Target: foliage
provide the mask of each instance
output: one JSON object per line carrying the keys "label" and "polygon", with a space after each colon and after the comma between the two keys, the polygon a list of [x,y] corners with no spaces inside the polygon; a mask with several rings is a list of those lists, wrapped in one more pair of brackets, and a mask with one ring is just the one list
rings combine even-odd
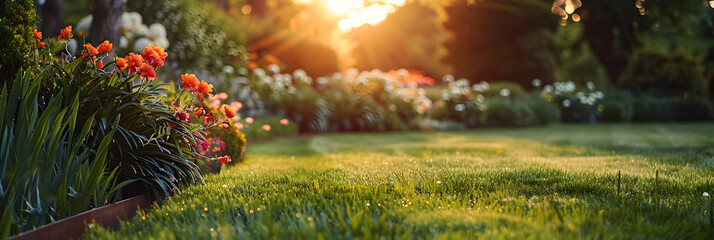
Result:
{"label": "foliage", "polygon": [[707,96],[708,92],[707,83],[703,75],[701,61],[687,53],[686,50],[680,48],[671,53],[650,49],[641,48],[637,50],[632,60],[623,74],[618,81],[619,86],[631,89],[637,93],[648,93],[658,96],[680,96],[689,95],[702,97]]}
{"label": "foliage", "polygon": [[663,103],[663,108],[662,121],[706,121],[714,119],[714,111],[711,104],[707,99],[697,98],[688,98],[684,99],[678,98],[671,98]]}
{"label": "foliage", "polygon": [[[295,136],[299,133],[297,124],[294,123],[284,118],[272,117],[262,117],[258,118],[255,118],[252,123],[248,123],[244,121],[240,123],[245,127],[241,130],[245,133],[246,138],[253,140],[262,140],[269,139],[275,137]],[[270,128],[266,128],[265,126],[270,126]]]}
{"label": "foliage", "polygon": [[512,126],[522,126],[533,125],[535,122],[533,110],[526,104],[519,101],[515,101],[507,98],[496,98],[491,100],[487,103],[488,107],[484,110],[482,120],[485,125],[490,126],[497,126],[501,127]]}
{"label": "foliage", "polygon": [[37,24],[37,17],[35,7],[32,0],[7,0],[0,4],[0,50],[0,84],[11,83],[17,73],[20,69],[29,67],[32,62],[32,54],[35,47],[35,40],[33,37],[33,29],[35,29]]}
{"label": "foliage", "polygon": [[633,98],[629,92],[623,91],[625,92],[610,92],[606,93],[604,98],[599,101],[597,107],[599,112],[600,112],[598,121],[608,122],[629,121],[632,119],[633,111]]}
{"label": "foliage", "polygon": [[[67,96],[59,95],[46,99],[38,96],[43,81],[51,76],[52,72],[44,71],[34,78],[27,72],[18,74],[11,91],[7,91],[7,84],[3,87],[0,99],[0,135],[2,139],[0,146],[0,211],[7,215],[0,223],[0,227],[3,239],[9,234],[17,234],[66,217],[114,202],[120,199],[119,190],[132,181],[116,182],[117,168],[108,167],[107,161],[108,147],[113,138],[120,115],[113,119],[101,119],[108,122],[110,129],[96,148],[88,148],[88,137],[94,118],[81,121],[79,95]],[[63,106],[63,100],[69,100],[69,106]]]}
{"label": "foliage", "polygon": [[553,1],[543,0],[494,0],[480,1],[476,4],[471,1],[462,0],[445,7],[446,21],[442,22],[442,27],[451,35],[443,45],[448,51],[443,61],[452,67],[455,75],[469,79],[489,82],[498,81],[511,81],[529,89],[531,79],[541,79],[547,83],[555,81],[556,58],[550,36],[557,26],[557,18],[549,12]]}
{"label": "foliage", "polygon": [[161,23],[165,27],[168,40],[171,44],[167,49],[169,56],[169,61],[176,63],[181,70],[203,70],[218,72],[226,65],[236,65],[236,56],[240,56],[240,46],[247,41],[238,28],[231,27],[233,21],[225,15],[213,5],[189,0],[163,0],[159,1],[128,1],[126,10],[140,12],[144,22],[153,23]]}
{"label": "foliage", "polygon": [[[702,196],[703,192],[712,193],[711,164],[714,124],[648,124],[556,125],[547,127],[491,130],[485,129],[443,133],[337,134],[274,141],[250,146],[246,161],[218,175],[208,176],[205,185],[191,186],[181,194],[171,198],[160,208],[155,208],[114,231],[94,227],[86,239],[269,238],[342,239],[346,238],[473,239],[524,239],[532,237],[548,239],[629,238],[708,239],[710,199]],[[618,170],[621,170],[620,189],[618,193]]]}
{"label": "foliage", "polygon": [[633,112],[631,121],[635,122],[647,122],[658,121],[662,119],[663,111],[663,100],[648,94],[643,94],[638,96],[633,100],[632,105]]}

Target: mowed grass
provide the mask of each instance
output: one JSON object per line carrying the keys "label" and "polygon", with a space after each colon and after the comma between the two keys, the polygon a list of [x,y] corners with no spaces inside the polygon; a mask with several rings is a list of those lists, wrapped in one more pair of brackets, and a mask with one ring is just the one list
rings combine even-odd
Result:
{"label": "mowed grass", "polygon": [[[187,188],[158,207],[113,231],[94,228],[87,238],[146,239],[293,239],[390,239],[394,238],[417,239],[474,239],[478,238],[535,239],[711,239],[714,230],[710,220],[711,199],[703,197],[703,192],[713,193],[714,153],[714,124],[566,125],[520,129],[495,129],[454,132],[358,134],[335,134],[304,138],[278,140],[249,146],[245,162],[224,169],[220,174],[206,177],[206,184]],[[618,194],[618,171],[622,172]]]}

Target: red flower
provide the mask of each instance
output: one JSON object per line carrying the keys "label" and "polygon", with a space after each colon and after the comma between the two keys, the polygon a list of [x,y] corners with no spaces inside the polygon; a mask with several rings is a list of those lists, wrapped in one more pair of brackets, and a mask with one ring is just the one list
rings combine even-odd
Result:
{"label": "red flower", "polygon": [[226,129],[230,128],[230,124],[228,120],[224,120],[221,125],[224,129]]}
{"label": "red flower", "polygon": [[198,86],[199,86],[199,81],[194,74],[185,74],[181,76],[182,80],[183,88],[189,91],[196,91]]}
{"label": "red flower", "polygon": [[215,120],[215,116],[213,112],[209,112],[208,114],[205,114],[204,119],[203,121],[204,125],[208,125],[210,123]]}
{"label": "red flower", "polygon": [[42,32],[38,32],[37,29],[35,29],[33,34],[34,38],[38,39],[36,40],[41,40],[42,38]]}
{"label": "red flower", "polygon": [[230,156],[226,156],[228,155],[218,158],[218,160],[221,164],[225,164],[226,163],[231,162],[231,160]]}
{"label": "red flower", "polygon": [[206,94],[211,94],[213,91],[213,85],[208,83],[204,81],[201,81],[198,86],[197,89],[198,92]]}
{"label": "red flower", "polygon": [[117,58],[115,63],[119,70],[119,71],[123,71],[126,67],[127,65],[127,61],[123,58]]}
{"label": "red flower", "polygon": [[45,43],[43,42],[39,42],[39,40],[36,44],[37,48],[39,48],[44,49],[45,47]]}
{"label": "red flower", "polygon": [[190,120],[190,115],[186,112],[176,112],[174,116],[178,121],[189,122]]}
{"label": "red flower", "polygon": [[199,117],[203,116],[205,112],[203,108],[198,107],[194,107],[194,110],[193,111],[196,116]]}
{"label": "red flower", "polygon": [[209,142],[207,141],[203,141],[200,145],[200,147],[202,147],[204,151],[207,151],[209,148]]}
{"label": "red flower", "polygon": [[150,46],[145,47],[144,52],[141,53],[141,56],[153,67],[163,66],[166,63],[165,58],[166,58],[168,54],[164,52],[164,48],[163,48],[159,46],[154,46],[150,44],[148,45]]}
{"label": "red flower", "polygon": [[91,56],[97,55],[99,53],[97,49],[93,47],[90,43],[86,43],[88,44],[84,44],[85,49],[86,47],[87,53],[90,57]]}
{"label": "red flower", "polygon": [[97,69],[102,69],[104,66],[102,61],[100,61],[102,60],[98,61],[97,66],[96,64]]}
{"label": "red flower", "polygon": [[127,68],[129,69],[128,73],[131,74],[138,72],[140,67],[143,65],[143,60],[141,56],[133,53],[128,54],[130,55],[124,58],[127,63],[126,69]]}
{"label": "red flower", "polygon": [[58,40],[63,39],[69,39],[70,35],[71,37],[72,26],[67,26],[66,28],[61,30],[60,34],[57,38]]}
{"label": "red flower", "polygon": [[97,47],[98,53],[103,53],[107,52],[111,50],[113,46],[108,40],[106,40]]}
{"label": "red flower", "polygon": [[141,72],[141,78],[150,81],[154,80],[156,78],[156,74],[153,68],[148,64],[144,64],[140,67],[139,71]]}
{"label": "red flower", "polygon": [[236,116],[236,111],[231,108],[230,106],[224,104],[223,109],[222,109],[227,118],[232,118]]}

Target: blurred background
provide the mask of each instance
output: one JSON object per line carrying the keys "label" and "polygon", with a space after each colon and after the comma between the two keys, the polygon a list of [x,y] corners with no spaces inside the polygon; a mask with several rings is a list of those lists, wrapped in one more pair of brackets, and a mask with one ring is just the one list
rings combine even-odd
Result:
{"label": "blurred background", "polygon": [[[245,116],[286,116],[301,125],[300,131],[347,130],[351,127],[328,127],[337,113],[322,102],[335,102],[339,96],[356,92],[368,97],[374,87],[365,92],[354,86],[370,86],[369,78],[397,78],[403,82],[416,82],[415,97],[405,97],[406,90],[396,94],[412,106],[403,112],[400,103],[382,101],[376,94],[366,100],[378,108],[399,112],[399,117],[407,129],[432,128],[452,120],[466,127],[502,125],[520,126],[551,122],[648,121],[700,121],[714,118],[711,95],[714,76],[714,1],[696,0],[681,1],[661,0],[279,0],[164,0],[142,1],[82,0],[35,0],[39,27],[49,37],[55,37],[66,25],[73,25],[76,40],[97,43],[105,38],[118,43],[117,56],[140,51],[149,44],[164,46],[169,54],[167,65],[159,74],[161,81],[173,83],[182,72],[194,72],[231,96],[227,101],[241,101]],[[359,114],[345,112],[341,119],[358,125],[384,117],[383,113],[366,114],[359,100],[342,99]],[[401,91],[381,82],[378,89],[391,93]],[[319,85],[350,85],[350,91],[338,87],[319,87]],[[301,79],[313,88],[301,88],[297,82]],[[101,26],[118,26],[118,30],[110,31]],[[375,130],[366,126],[352,130]],[[439,125],[428,120],[443,120]]]}

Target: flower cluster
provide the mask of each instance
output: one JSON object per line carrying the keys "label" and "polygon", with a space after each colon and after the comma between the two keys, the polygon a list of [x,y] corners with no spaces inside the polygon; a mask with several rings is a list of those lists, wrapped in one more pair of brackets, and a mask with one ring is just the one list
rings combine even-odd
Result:
{"label": "flower cluster", "polygon": [[[199,81],[194,74],[185,74],[181,76],[183,87],[179,97],[183,91],[187,91],[193,94],[193,98],[188,103],[182,106],[175,101],[171,106],[174,118],[178,121],[191,127],[195,125],[191,121],[191,112],[195,115],[203,125],[199,129],[196,134],[201,141],[193,146],[196,153],[199,148],[207,148],[209,140],[204,138],[202,132],[212,127],[220,126],[227,128],[231,125],[227,120],[236,117],[237,113],[233,106],[225,105],[220,109],[221,115],[217,114],[212,111],[208,111],[200,105],[192,104],[194,97],[202,101],[205,95],[213,96],[213,85],[203,81]],[[124,57],[115,58],[113,63],[116,67],[113,71],[110,76],[114,76],[115,72],[124,72],[129,75],[137,74],[139,78],[143,80],[142,85],[147,84],[156,78],[156,68],[164,66],[168,55],[163,47],[148,44],[140,54],[130,53]],[[94,66],[98,69],[104,69],[103,54],[112,51],[114,45],[107,40],[95,47],[89,43],[82,45],[83,49],[79,58],[83,61]],[[69,26],[62,30],[58,39],[63,39],[72,40],[72,26]],[[37,41],[37,48],[44,48],[44,43],[41,42],[42,38],[42,33],[35,30],[33,36]],[[229,156],[226,156],[214,159],[222,163],[232,162]],[[170,127],[176,127],[172,123]],[[225,117],[226,121],[221,121]]]}
{"label": "flower cluster", "polygon": [[41,41],[42,39],[42,32],[38,32],[37,29],[35,29],[33,35],[33,36],[36,40],[36,47],[39,48],[44,49],[45,47],[45,43]]}

